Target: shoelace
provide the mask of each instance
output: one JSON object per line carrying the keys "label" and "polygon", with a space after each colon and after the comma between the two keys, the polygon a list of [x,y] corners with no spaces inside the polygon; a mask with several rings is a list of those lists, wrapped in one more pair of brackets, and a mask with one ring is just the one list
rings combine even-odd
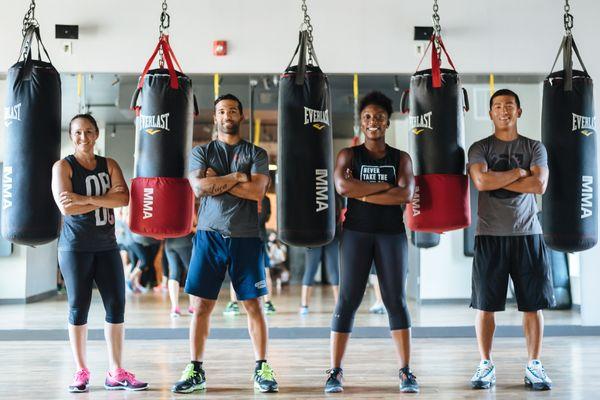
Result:
{"label": "shoelace", "polygon": [[416,384],[416,377],[413,373],[409,371],[401,370],[401,375],[404,375],[409,384],[413,385]]}
{"label": "shoelace", "polygon": [[484,371],[492,369],[490,368],[492,367],[488,364],[484,366],[479,365],[476,371],[476,375],[479,377],[482,377]]}
{"label": "shoelace", "polygon": [[332,368],[325,371],[329,375],[329,379],[330,378],[338,379],[339,376],[343,376],[343,373],[341,369],[336,368]]}
{"label": "shoelace", "polygon": [[270,366],[265,363],[263,363],[260,370],[257,370],[257,375],[264,380],[268,380],[270,381],[274,380],[274,372]]}
{"label": "shoelace", "polygon": [[89,378],[89,374],[87,371],[83,370],[80,370],[76,372],[75,376],[75,380],[76,382],[78,381],[83,382]]}
{"label": "shoelace", "polygon": [[547,376],[545,372],[545,369],[541,365],[538,367],[534,366],[532,367],[528,367],[535,373],[533,374],[538,375],[538,377],[544,380],[548,379],[547,378]]}
{"label": "shoelace", "polygon": [[116,375],[114,378],[116,379],[117,377],[121,378],[120,381],[126,380],[127,382],[135,384],[137,382],[134,374],[127,371],[123,369],[121,369]]}
{"label": "shoelace", "polygon": [[195,373],[194,366],[193,364],[188,364],[185,368],[180,379],[180,380],[184,381],[194,377]]}

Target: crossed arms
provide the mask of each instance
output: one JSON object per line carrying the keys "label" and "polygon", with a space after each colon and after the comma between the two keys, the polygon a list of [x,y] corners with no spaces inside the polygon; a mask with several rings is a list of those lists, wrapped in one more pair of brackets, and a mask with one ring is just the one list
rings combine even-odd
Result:
{"label": "crossed arms", "polygon": [[235,172],[222,176],[218,176],[212,168],[193,170],[187,175],[196,197],[216,196],[227,193],[240,198],[250,200],[257,201],[260,207],[261,200],[265,196],[270,180],[268,176],[261,174],[251,174],[250,176],[241,172]]}
{"label": "crossed arms", "polygon": [[516,168],[506,171],[489,171],[486,163],[477,163],[469,165],[469,174],[476,188],[480,191],[491,191],[499,189],[504,189],[520,193],[524,193],[543,194],[546,189],[549,171],[547,167],[533,166],[528,170],[520,168]]}
{"label": "crossed arms", "polygon": [[351,172],[352,158],[352,150],[349,148],[344,148],[338,155],[334,175],[335,184],[337,192],[341,195],[349,198],[353,198],[361,201],[381,205],[399,205],[410,202],[413,196],[415,183],[412,168],[412,162],[409,155],[402,151],[398,167],[398,178],[395,186],[386,182],[375,182],[373,183],[362,181],[353,177]]}
{"label": "crossed arms", "polygon": [[121,170],[119,166],[113,159],[107,158],[107,164],[111,181],[111,187],[104,195],[96,196],[86,196],[74,193],[71,180],[72,173],[72,169],[66,160],[59,160],[53,165],[52,172],[52,181],[51,186],[54,199],[60,211],[64,215],[78,215],[87,213],[103,207],[106,208],[115,208],[126,206],[129,202],[129,191]]}

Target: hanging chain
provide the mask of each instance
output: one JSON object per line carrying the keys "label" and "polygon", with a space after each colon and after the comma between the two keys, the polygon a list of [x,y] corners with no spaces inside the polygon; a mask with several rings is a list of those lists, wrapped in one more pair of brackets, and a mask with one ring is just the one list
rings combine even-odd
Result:
{"label": "hanging chain", "polygon": [[437,39],[441,36],[441,32],[440,17],[438,11],[439,11],[438,0],[434,0],[433,5],[433,11],[432,18],[434,33],[434,38],[437,40],[434,40],[435,51],[439,58],[441,58],[441,47]]}
{"label": "hanging chain", "polygon": [[[168,6],[166,0],[163,0],[162,5],[162,11],[160,17],[159,34],[159,38],[161,38],[167,34],[167,31],[170,26],[170,16],[167,12]],[[164,55],[162,45],[159,49],[159,68],[164,68]]]}
{"label": "hanging chain", "polygon": [[305,28],[308,33],[308,39],[309,43],[308,50],[308,63],[311,64],[313,63],[313,28],[310,17],[308,14],[308,9],[306,4],[306,0],[302,0],[302,4],[301,9],[304,15],[303,20],[303,24]]}
{"label": "hanging chain", "polygon": [[569,0],[565,0],[564,12],[564,22],[565,34],[567,35],[571,35],[571,31],[573,27],[574,18],[572,14],[570,14],[570,9]]}
{"label": "hanging chain", "polygon": [[438,0],[434,0],[433,7],[433,13],[432,18],[434,31],[434,35],[439,36],[441,32],[440,17],[438,11],[439,11]]}
{"label": "hanging chain", "polygon": [[35,9],[36,7],[35,0],[31,0],[30,6],[28,10],[23,19],[22,35],[25,36],[27,29],[31,26],[35,26],[35,27],[39,26],[39,24],[35,17]]}

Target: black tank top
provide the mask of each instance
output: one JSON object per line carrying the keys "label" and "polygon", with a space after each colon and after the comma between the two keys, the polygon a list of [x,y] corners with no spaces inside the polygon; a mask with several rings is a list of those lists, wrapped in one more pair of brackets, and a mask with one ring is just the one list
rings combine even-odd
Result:
{"label": "black tank top", "polygon": [[[359,232],[397,234],[405,232],[403,221],[403,208],[399,205],[380,205],[364,202],[356,199],[348,198],[347,209],[344,224],[344,228]],[[362,145],[351,147],[353,153],[352,166],[351,166],[353,178],[368,182],[387,182],[396,186],[398,176],[398,169],[401,151],[386,145],[386,155],[380,159],[374,159],[370,157],[363,143]]]}
{"label": "black tank top", "polygon": [[[58,250],[93,252],[118,249],[115,234],[115,221],[113,209],[105,208],[100,208],[85,214],[64,216],[62,228],[58,244]],[[86,196],[96,196],[103,195],[111,188],[111,181],[106,158],[96,155],[96,166],[94,170],[88,170],[78,163],[74,155],[69,155],[65,159],[72,168],[72,192]]]}

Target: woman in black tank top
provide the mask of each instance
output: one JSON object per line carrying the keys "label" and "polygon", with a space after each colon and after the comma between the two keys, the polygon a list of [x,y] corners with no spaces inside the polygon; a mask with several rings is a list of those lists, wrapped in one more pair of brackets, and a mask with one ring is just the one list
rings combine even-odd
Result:
{"label": "woman in black tank top", "polygon": [[69,392],[82,392],[88,390],[90,376],[86,359],[87,317],[92,296],[93,282],[97,285],[106,311],[105,336],[108,343],[110,367],[104,385],[108,389],[141,390],[147,388],[147,384],[136,380],[135,376],[122,368],[121,361],[124,333],[125,284],[123,267],[115,237],[114,208],[126,206],[129,201],[129,192],[120,168],[114,160],[94,155],[94,147],[100,133],[95,119],[87,114],[74,116],[69,125],[69,135],[74,147],[74,153],[54,164],[52,174],[52,192],[57,205],[64,217],[58,248],[59,265],[65,281],[69,305],[69,335],[77,369],[73,383],[69,387]]}
{"label": "woman in black tank top", "polygon": [[404,291],[407,269],[407,243],[402,214],[403,205],[411,201],[414,190],[414,179],[410,155],[386,144],[385,133],[390,124],[392,109],[391,100],[378,91],[365,95],[360,106],[361,130],[365,136],[365,144],[343,149],[338,155],[334,175],[337,192],[348,199],[341,243],[340,293],[332,321],[331,367],[325,389],[326,393],[343,391],[341,366],[356,312],[362,300],[372,262],[375,264],[383,300],[387,310],[393,340],[400,359],[400,388],[402,392],[418,392],[418,384],[409,367],[410,349],[410,320]]}

